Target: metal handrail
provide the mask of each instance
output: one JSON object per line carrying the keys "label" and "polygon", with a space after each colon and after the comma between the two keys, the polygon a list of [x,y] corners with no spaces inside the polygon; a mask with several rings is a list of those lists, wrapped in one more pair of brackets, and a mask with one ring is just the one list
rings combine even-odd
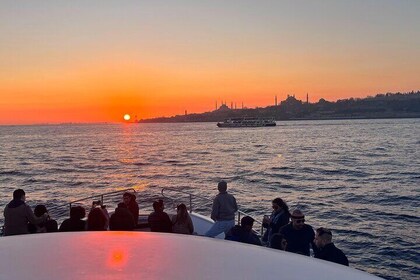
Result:
{"label": "metal handrail", "polygon": [[[166,190],[178,193],[181,193],[189,196],[189,212],[192,213],[193,211],[193,205],[192,201],[193,197],[194,197],[211,202],[213,202],[213,200],[203,196],[198,195],[188,192],[180,190],[175,190],[166,188],[162,188],[161,192],[162,196],[173,201],[175,200],[167,196],[165,196],[164,191]],[[238,208],[237,215],[237,224],[240,224],[241,216],[241,215],[248,216],[252,217],[256,223],[260,225],[261,229],[260,230],[260,234],[263,235],[264,231],[263,223],[258,220],[254,217],[248,213],[239,209]]]}
{"label": "metal handrail", "polygon": [[109,192],[96,195],[91,195],[93,196],[86,197],[59,205],[52,207],[51,207],[47,210],[52,211],[53,211],[57,209],[61,209],[67,207],[69,207],[70,210],[73,204],[90,199],[99,197],[101,202],[101,204],[103,204],[105,195],[106,196],[108,196],[129,191],[136,193],[136,190],[133,188],[128,188],[126,189],[125,189]]}

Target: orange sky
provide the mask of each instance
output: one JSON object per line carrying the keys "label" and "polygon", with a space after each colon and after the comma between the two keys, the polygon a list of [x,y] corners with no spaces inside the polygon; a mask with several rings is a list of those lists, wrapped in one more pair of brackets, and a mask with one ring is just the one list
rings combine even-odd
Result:
{"label": "orange sky", "polygon": [[273,105],[275,94],[281,101],[289,94],[295,94],[298,99],[305,99],[308,92],[312,103],[324,98],[331,101],[343,98],[368,96],[383,92],[420,90],[418,75],[420,71],[419,30],[413,27],[419,20],[411,14],[414,7],[384,1],[383,14],[377,14],[373,7],[365,7],[362,1],[357,4],[333,4],[330,11],[319,8],[325,16],[311,13],[315,8],[288,2],[282,6],[283,17],[272,12],[269,5],[259,6],[255,12],[250,8],[220,7],[206,1],[202,4],[159,7],[148,4],[141,5],[134,1],[129,6],[116,8],[109,3],[100,9],[92,4],[85,11],[75,10],[77,5],[67,3],[65,7],[55,4],[47,4],[40,10],[28,1],[26,9],[9,0],[0,16],[0,34],[3,42],[0,46],[0,124],[24,124],[78,122],[121,122],[125,113],[145,118],[183,114],[186,109],[190,114],[214,110],[216,101],[236,102],[239,107],[242,102],[248,107]]}

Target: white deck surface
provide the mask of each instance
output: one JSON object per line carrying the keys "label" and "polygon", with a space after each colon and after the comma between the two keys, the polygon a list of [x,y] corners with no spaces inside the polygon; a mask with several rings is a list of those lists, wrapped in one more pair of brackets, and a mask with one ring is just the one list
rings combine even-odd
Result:
{"label": "white deck surface", "polygon": [[381,279],[363,272],[350,268],[298,255],[241,243],[197,236],[146,232],[107,232],[56,233],[15,236],[0,238],[0,279],[116,279],[120,280],[133,279],[275,279],[293,279],[300,280],[305,279],[340,280],[355,279],[359,280],[370,279]]}

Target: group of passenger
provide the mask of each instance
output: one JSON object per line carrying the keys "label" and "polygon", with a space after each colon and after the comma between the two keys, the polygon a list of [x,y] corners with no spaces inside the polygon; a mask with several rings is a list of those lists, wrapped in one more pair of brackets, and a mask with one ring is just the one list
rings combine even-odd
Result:
{"label": "group of passenger", "polygon": [[[103,231],[107,230],[118,231],[131,231],[138,227],[139,211],[139,207],[134,194],[127,192],[123,194],[122,202],[118,204],[113,214],[109,215],[105,205],[100,201],[94,201],[88,214],[86,220],[86,211],[84,207],[80,206],[74,206],[70,208],[70,217],[62,222],[59,228],[56,221],[50,218],[47,209],[44,205],[37,205],[32,213],[31,207],[26,204],[26,194],[22,189],[14,190],[13,199],[4,209],[4,235],[6,236],[33,233],[86,231]],[[159,200],[153,203],[154,212],[151,213],[148,218],[148,224],[152,232],[169,232],[187,234],[192,234],[194,230],[193,224],[186,207],[184,203],[177,206],[177,214],[170,218],[168,214],[164,212],[164,205],[163,200]]]}
{"label": "group of passenger", "polygon": [[224,232],[225,234],[225,239],[256,245],[263,245],[272,248],[300,254],[310,256],[310,247],[314,253],[314,257],[325,260],[348,266],[348,260],[344,253],[333,244],[332,239],[332,234],[331,230],[321,227],[314,232],[313,227],[305,223],[305,217],[303,212],[297,208],[290,213],[287,204],[280,198],[273,199],[272,204],[273,210],[271,216],[263,216],[262,225],[266,230],[261,240],[252,230],[254,219],[248,216],[242,217],[240,225],[234,225],[235,213],[238,209],[235,197],[227,192],[227,184],[224,180],[218,183],[219,194],[214,198],[211,217],[215,222],[205,235],[209,237],[214,237]]}
{"label": "group of passenger", "polygon": [[[262,225],[266,230],[261,239],[252,229],[255,220],[249,216],[242,217],[239,225],[235,225],[235,213],[239,210],[235,197],[227,192],[227,184],[224,180],[218,183],[218,194],[213,201],[211,217],[215,222],[204,235],[208,237],[215,237],[222,233],[226,234],[224,239],[245,243],[268,247],[309,256],[311,247],[315,257],[348,266],[348,259],[341,250],[336,247],[332,241],[332,231],[326,228],[318,228],[315,232],[311,226],[305,223],[304,213],[298,209],[294,210],[290,213],[287,204],[280,198],[275,198],[272,202],[273,212],[268,216],[263,216]],[[45,206],[41,205],[36,206],[34,213],[25,202],[26,198],[25,193],[22,189],[14,190],[12,201],[4,208],[4,236],[30,233],[84,231],[84,230],[95,231],[114,230],[119,231],[130,231],[138,227],[139,207],[134,194],[127,192],[123,194],[122,202],[118,204],[113,214],[109,216],[107,209],[100,201],[94,201],[86,219],[86,210],[81,206],[75,206],[70,208],[70,218],[64,220],[59,228],[56,221],[51,219]],[[181,203],[177,207],[177,212],[171,219],[165,211],[163,200],[153,202],[153,211],[148,217],[148,224],[152,232],[163,232],[185,234],[194,234],[194,228],[191,218],[188,213],[186,205]]]}

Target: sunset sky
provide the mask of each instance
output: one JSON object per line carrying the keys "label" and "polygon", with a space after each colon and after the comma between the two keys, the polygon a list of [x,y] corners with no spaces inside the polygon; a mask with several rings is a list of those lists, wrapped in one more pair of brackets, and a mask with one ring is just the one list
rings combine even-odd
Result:
{"label": "sunset sky", "polygon": [[299,99],[305,99],[308,92],[311,103],[323,98],[331,101],[352,97],[364,97],[382,92],[390,92],[420,90],[420,0],[378,0],[342,1],[338,0],[216,1],[183,0],[173,1],[85,1],[23,1],[0,1],[0,124],[24,124],[78,122],[121,122],[125,113],[145,118],[183,114],[186,109],[190,114],[214,110],[216,101],[243,103],[248,107],[273,105],[275,94],[281,101],[289,94],[294,94]]}

